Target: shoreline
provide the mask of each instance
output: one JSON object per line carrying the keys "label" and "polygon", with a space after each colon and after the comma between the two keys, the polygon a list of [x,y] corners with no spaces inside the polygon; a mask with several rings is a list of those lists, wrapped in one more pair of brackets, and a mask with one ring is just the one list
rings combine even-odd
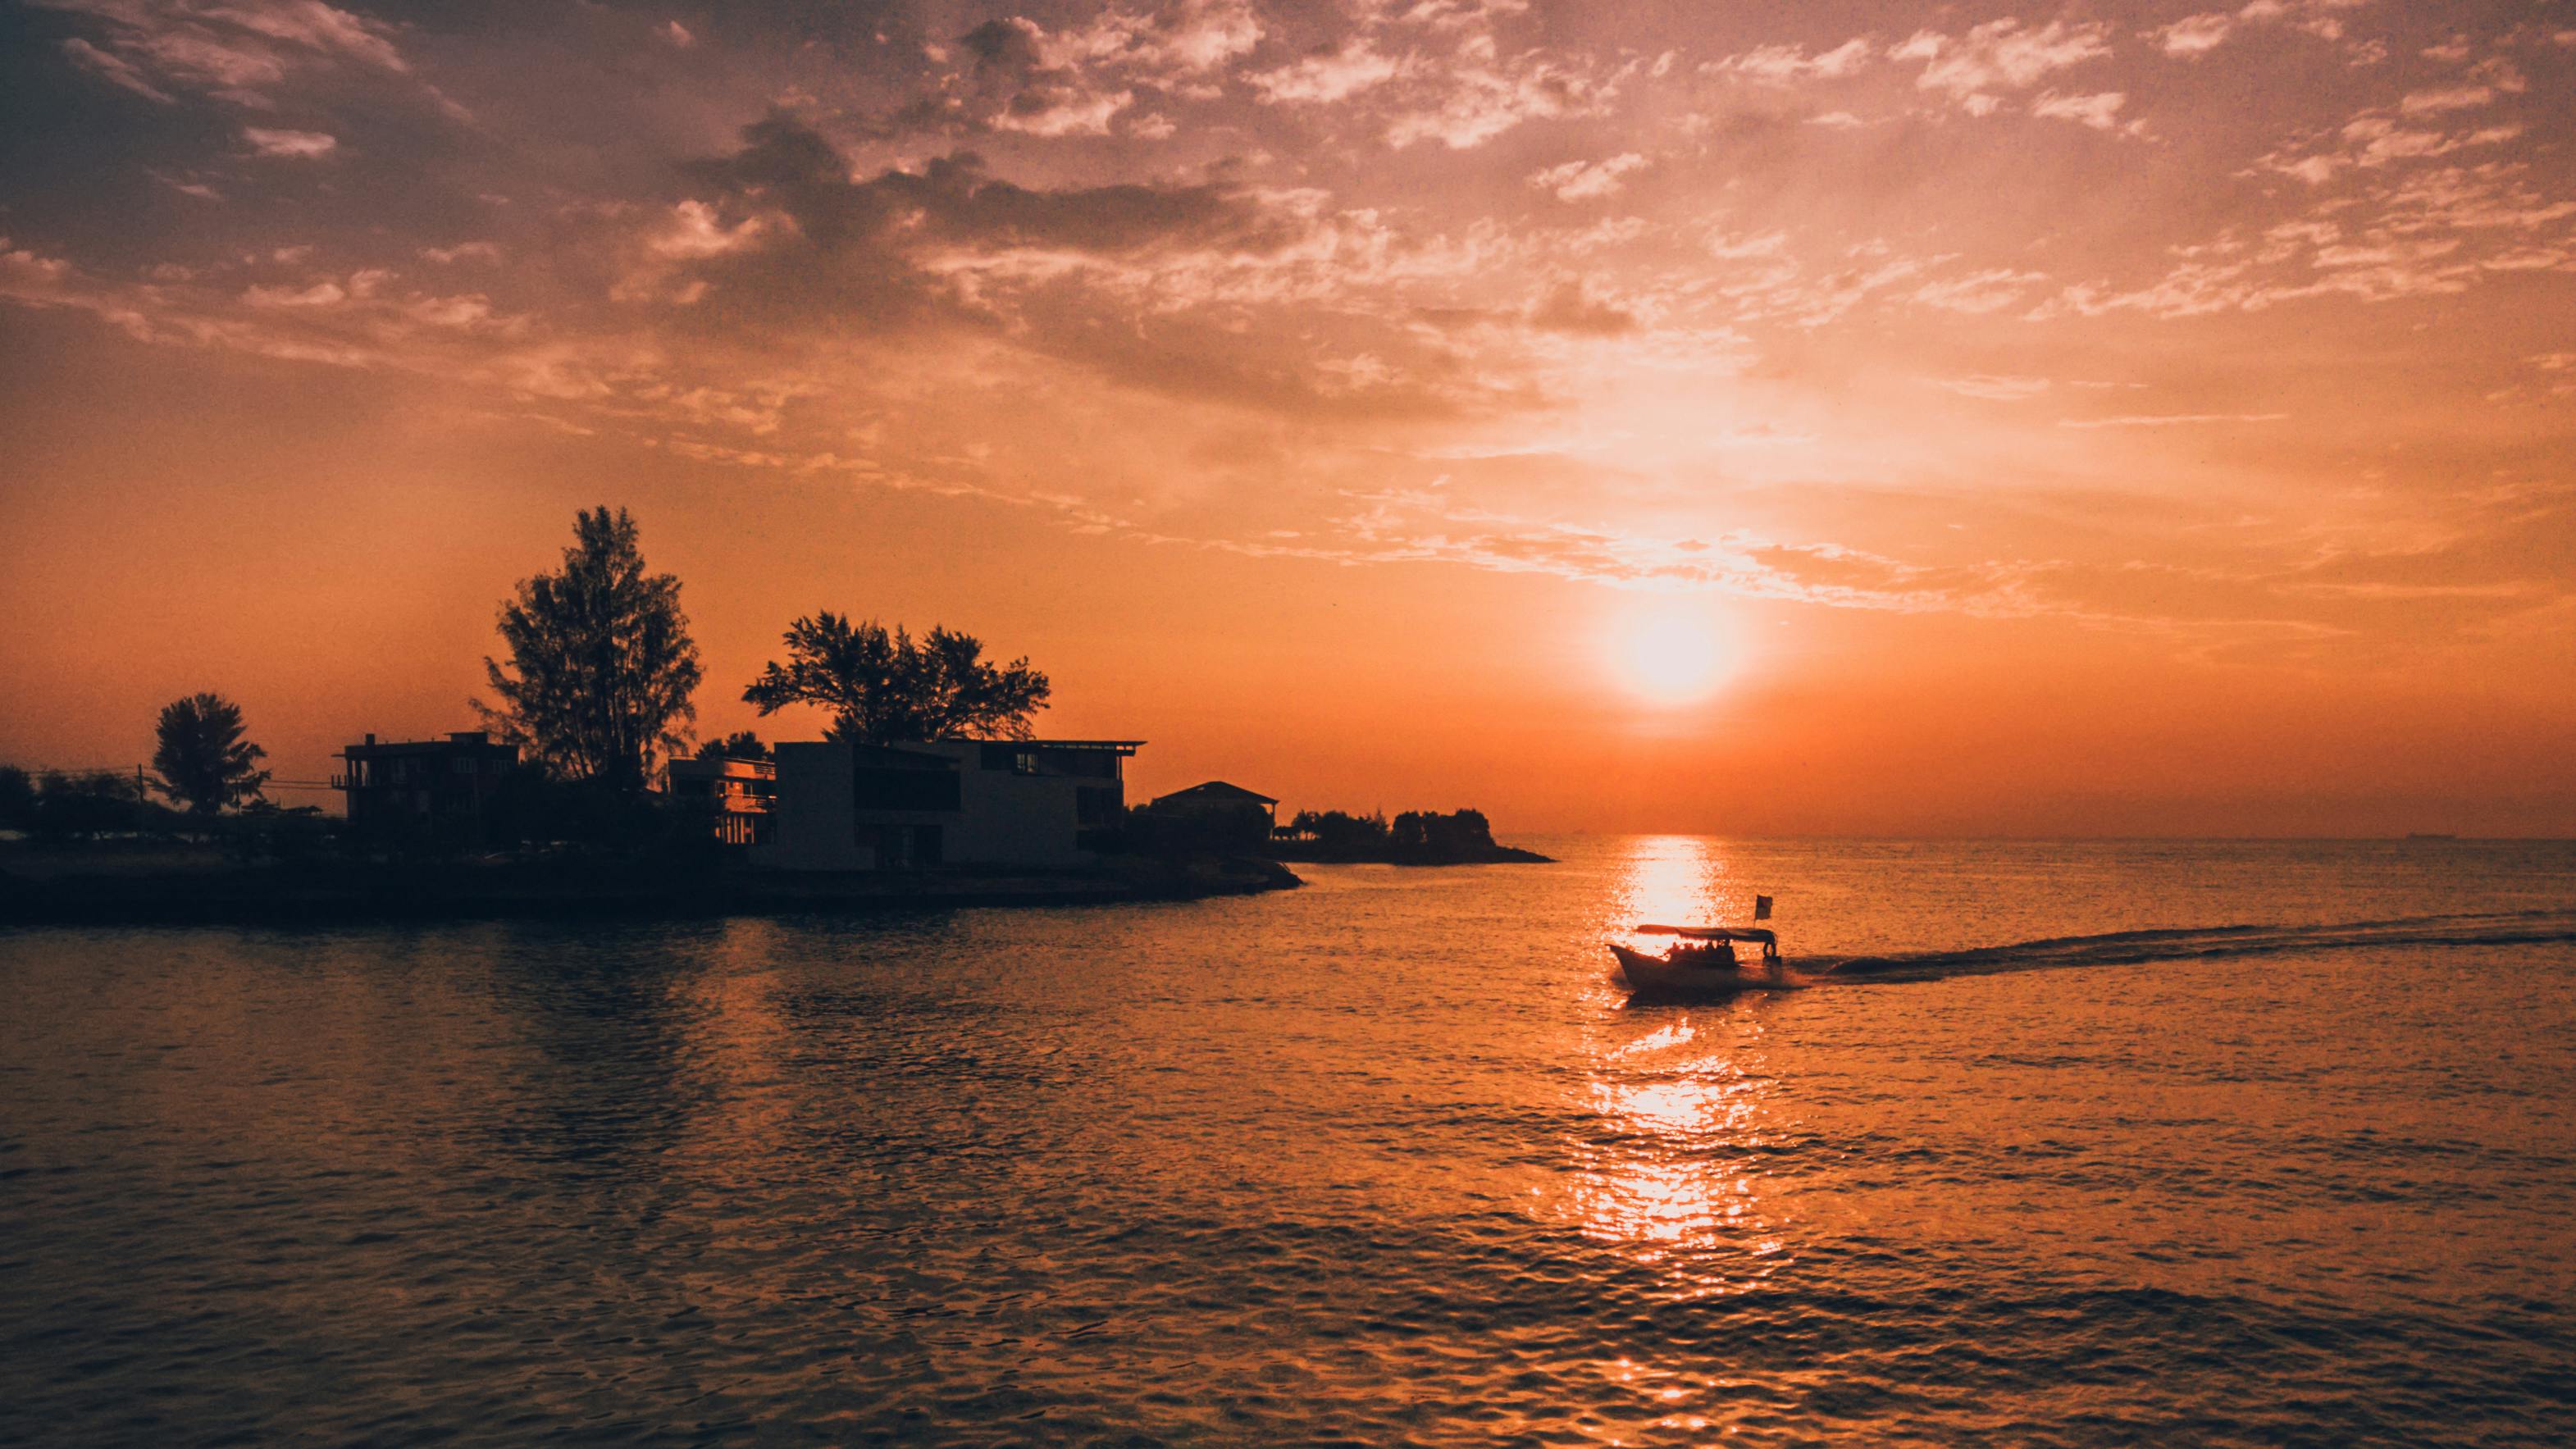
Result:
{"label": "shoreline", "polygon": [[1132,861],[1087,870],[1055,871],[952,868],[894,876],[735,871],[691,872],[642,865],[618,872],[616,862],[566,861],[403,868],[380,865],[262,866],[124,872],[71,870],[40,876],[0,872],[0,927],[176,925],[273,925],[545,919],[696,919],[840,912],[869,914],[982,907],[1012,908],[1181,902],[1295,889],[1303,880],[1273,861],[1212,860]]}

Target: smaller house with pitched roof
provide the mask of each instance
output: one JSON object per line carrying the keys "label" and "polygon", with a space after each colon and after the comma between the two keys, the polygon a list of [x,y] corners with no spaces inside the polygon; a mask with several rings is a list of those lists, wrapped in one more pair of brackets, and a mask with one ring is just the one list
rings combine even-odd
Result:
{"label": "smaller house with pitched roof", "polygon": [[1274,827],[1277,799],[1224,781],[1209,781],[1155,798],[1149,808],[1157,812],[1178,816],[1197,815],[1230,815],[1249,809],[1261,811]]}
{"label": "smaller house with pitched roof", "polygon": [[1276,827],[1276,799],[1225,781],[1209,781],[1155,798],[1146,808],[1153,835],[1166,843],[1230,852],[1259,853],[1265,850]]}

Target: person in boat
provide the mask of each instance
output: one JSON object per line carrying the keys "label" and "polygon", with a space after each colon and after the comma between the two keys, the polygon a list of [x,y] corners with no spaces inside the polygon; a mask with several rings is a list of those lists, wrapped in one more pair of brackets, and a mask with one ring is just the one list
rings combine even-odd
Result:
{"label": "person in boat", "polygon": [[1658,927],[1642,928],[1657,934],[1670,933],[1679,937],[1663,954],[1661,960],[1676,966],[1733,970],[1739,963],[1735,940],[1759,942],[1765,972],[1777,981],[1786,973],[1772,932],[1760,929]]}
{"label": "person in boat", "polygon": [[1663,960],[1672,965],[1707,970],[1734,970],[1738,963],[1732,943],[1722,939],[1683,939],[1678,940],[1663,953]]}

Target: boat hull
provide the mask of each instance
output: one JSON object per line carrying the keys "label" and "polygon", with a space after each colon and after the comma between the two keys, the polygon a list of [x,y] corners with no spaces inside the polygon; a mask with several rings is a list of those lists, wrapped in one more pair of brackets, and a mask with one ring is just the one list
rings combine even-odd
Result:
{"label": "boat hull", "polygon": [[1733,965],[1678,964],[1614,944],[1608,947],[1617,962],[1621,979],[1636,993],[1647,996],[1703,999],[1734,994],[1757,985]]}

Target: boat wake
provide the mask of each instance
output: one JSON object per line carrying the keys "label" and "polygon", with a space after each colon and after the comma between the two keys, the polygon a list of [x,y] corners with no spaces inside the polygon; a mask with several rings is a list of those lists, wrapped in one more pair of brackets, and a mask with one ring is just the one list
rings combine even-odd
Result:
{"label": "boat wake", "polygon": [[2217,958],[2360,947],[2401,946],[2435,947],[2576,943],[2576,910],[2537,910],[2525,912],[2445,915],[2314,925],[2243,925],[2131,931],[2044,939],[1991,947],[1842,957],[1809,955],[1796,962],[1800,973],[1812,978],[1903,980],[1960,974]]}

